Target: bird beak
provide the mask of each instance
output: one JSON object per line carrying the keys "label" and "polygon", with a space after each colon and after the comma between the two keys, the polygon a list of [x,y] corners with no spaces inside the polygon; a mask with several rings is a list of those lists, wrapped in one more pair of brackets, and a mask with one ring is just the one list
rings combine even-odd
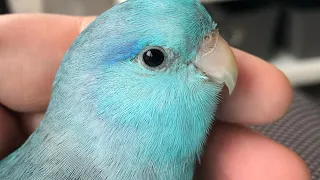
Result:
{"label": "bird beak", "polygon": [[229,95],[233,92],[236,84],[238,74],[238,70],[237,66],[233,52],[228,44],[219,34],[218,30],[214,30],[206,36],[200,46],[197,57],[195,62],[195,66],[199,69],[208,77],[215,83],[224,84],[228,87]]}

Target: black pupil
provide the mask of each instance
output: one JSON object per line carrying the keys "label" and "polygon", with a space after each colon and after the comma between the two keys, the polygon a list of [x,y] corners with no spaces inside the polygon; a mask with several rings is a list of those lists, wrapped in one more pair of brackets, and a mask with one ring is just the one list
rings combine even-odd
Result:
{"label": "black pupil", "polygon": [[143,54],[143,59],[146,65],[150,66],[151,67],[156,67],[162,64],[164,60],[164,55],[161,50],[155,49],[151,49],[147,51]]}

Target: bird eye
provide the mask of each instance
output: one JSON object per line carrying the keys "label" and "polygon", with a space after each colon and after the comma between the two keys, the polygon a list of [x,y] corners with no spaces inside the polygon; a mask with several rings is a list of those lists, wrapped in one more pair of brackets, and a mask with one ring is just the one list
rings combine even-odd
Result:
{"label": "bird eye", "polygon": [[165,60],[165,56],[163,52],[161,50],[153,48],[154,49],[150,49],[144,52],[143,57],[143,62],[148,66],[152,68],[158,67],[158,66],[162,65],[162,64]]}

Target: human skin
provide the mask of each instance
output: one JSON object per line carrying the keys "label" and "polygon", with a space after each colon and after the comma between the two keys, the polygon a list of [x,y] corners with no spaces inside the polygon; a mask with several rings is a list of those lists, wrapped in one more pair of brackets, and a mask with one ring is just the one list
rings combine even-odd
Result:
{"label": "human skin", "polygon": [[[292,101],[292,89],[286,77],[272,65],[259,58],[237,49],[233,49],[238,64],[239,72],[237,85],[232,96],[225,94],[217,116],[219,122],[214,126],[208,141],[199,172],[205,179],[224,180],[307,180],[311,179],[308,169],[300,157],[285,147],[247,128],[243,124],[268,124],[278,120],[286,113]],[[0,16],[0,160],[22,144],[25,140],[35,129],[39,123],[48,105],[53,81],[64,54],[75,38],[95,17],[85,17],[43,14],[16,14]]]}

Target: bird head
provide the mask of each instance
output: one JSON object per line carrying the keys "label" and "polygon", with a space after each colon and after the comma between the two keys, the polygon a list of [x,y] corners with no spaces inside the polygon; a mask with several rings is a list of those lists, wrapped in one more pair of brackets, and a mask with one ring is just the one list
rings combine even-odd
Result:
{"label": "bird head", "polygon": [[92,113],[109,124],[119,127],[133,127],[144,132],[153,132],[145,136],[159,136],[165,141],[175,133],[179,135],[185,135],[189,137],[190,145],[198,145],[197,141],[202,141],[205,133],[208,129],[219,100],[219,94],[223,86],[226,85],[230,94],[234,90],[238,72],[234,55],[228,44],[219,34],[216,24],[202,5],[196,0],[128,0],[110,9],[96,18],[77,38],[67,52],[56,76],[53,94],[61,94],[52,97],[52,103],[61,104],[65,101],[66,107],[81,107],[81,113]]}

